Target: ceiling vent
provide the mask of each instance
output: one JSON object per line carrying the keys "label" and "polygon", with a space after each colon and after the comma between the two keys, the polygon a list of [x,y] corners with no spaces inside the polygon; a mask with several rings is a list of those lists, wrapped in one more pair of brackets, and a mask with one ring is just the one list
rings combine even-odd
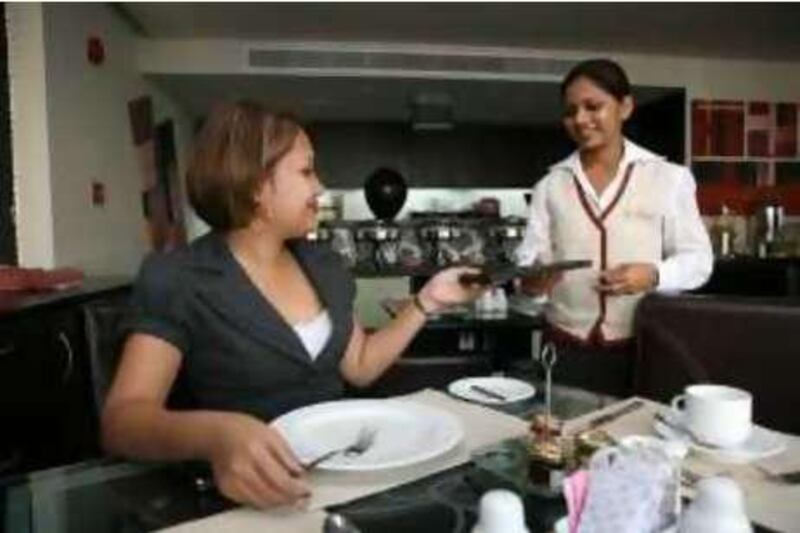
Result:
{"label": "ceiling vent", "polygon": [[278,48],[274,46],[252,46],[247,49],[247,67],[252,70],[316,71],[321,74],[348,74],[354,71],[380,73],[460,73],[478,75],[482,74],[495,77],[533,76],[561,79],[578,60],[572,60],[524,56],[480,55],[450,53],[442,54],[391,51],[327,50],[304,48]]}

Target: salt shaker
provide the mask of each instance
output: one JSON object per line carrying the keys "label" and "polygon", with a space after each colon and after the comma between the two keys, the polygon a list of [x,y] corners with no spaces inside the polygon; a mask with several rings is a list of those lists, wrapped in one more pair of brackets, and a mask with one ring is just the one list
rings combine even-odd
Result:
{"label": "salt shaker", "polygon": [[699,480],[696,487],[697,494],[692,504],[685,510],[681,519],[680,533],[753,533],[753,529],[745,511],[744,500],[741,489],[732,479],[724,477],[710,477]]}
{"label": "salt shaker", "polygon": [[481,498],[479,505],[479,516],[478,520],[471,533],[530,533],[525,523],[524,506],[519,496],[513,492],[501,489],[487,491]]}

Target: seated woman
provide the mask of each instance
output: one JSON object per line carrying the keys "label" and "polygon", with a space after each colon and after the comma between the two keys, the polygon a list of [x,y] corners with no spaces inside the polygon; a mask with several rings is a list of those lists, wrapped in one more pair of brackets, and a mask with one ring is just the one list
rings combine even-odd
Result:
{"label": "seated woman", "polygon": [[[128,457],[158,460],[204,460],[210,462],[218,489],[231,500],[261,506],[292,502],[309,494],[301,464],[269,421],[285,412],[308,404],[341,398],[344,382],[365,387],[381,375],[401,354],[432,312],[477,298],[482,287],[465,287],[457,281],[464,268],[447,269],[434,276],[389,325],[367,336],[353,313],[355,284],[336,254],[302,238],[314,227],[321,185],[314,166],[314,149],[300,125],[289,117],[268,113],[255,103],[241,102],[220,107],[211,114],[200,134],[187,171],[187,190],[192,207],[213,230],[184,248],[146,258],[135,286],[122,359],[102,414],[102,436],[105,450]],[[168,409],[167,398],[179,373],[192,399],[192,410]]]}

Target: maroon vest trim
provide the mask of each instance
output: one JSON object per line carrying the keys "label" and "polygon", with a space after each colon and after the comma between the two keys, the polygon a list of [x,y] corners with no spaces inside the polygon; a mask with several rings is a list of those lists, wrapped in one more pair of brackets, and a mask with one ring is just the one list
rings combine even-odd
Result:
{"label": "maroon vest trim", "polygon": [[585,339],[571,333],[546,320],[544,328],[544,335],[547,340],[551,340],[559,344],[570,345],[582,347],[597,347],[607,349],[612,349],[630,346],[633,341],[632,337],[621,339],[607,340],[590,337]]}
{"label": "maroon vest trim", "polygon": [[[584,192],[575,176],[573,176],[573,181],[581,204],[588,217],[598,230],[600,234],[600,249],[601,253],[600,262],[600,270],[603,271],[607,269],[607,232],[604,224],[605,220],[617,205],[629,183],[633,168],[633,163],[629,163],[625,171],[622,183],[612,201],[602,213],[598,217],[591,208]],[[607,306],[606,301],[607,297],[605,293],[598,292],[598,296],[600,313],[588,336],[587,340],[590,344],[599,345],[604,345],[609,343],[603,336],[601,325],[605,321]]]}

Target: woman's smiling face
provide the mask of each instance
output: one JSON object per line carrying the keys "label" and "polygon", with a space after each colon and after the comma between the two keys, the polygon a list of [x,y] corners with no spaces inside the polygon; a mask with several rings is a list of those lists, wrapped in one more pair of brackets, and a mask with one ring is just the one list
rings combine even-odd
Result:
{"label": "woman's smiling face", "polygon": [[262,207],[266,222],[288,237],[301,237],[315,228],[318,205],[318,196],[322,193],[323,189],[315,168],[313,147],[306,133],[301,130],[296,137],[290,150],[276,165],[273,173],[266,180],[255,201]]}
{"label": "woman's smiling face", "polygon": [[564,93],[564,106],[563,123],[568,133],[578,146],[579,150],[595,150],[621,141],[623,124],[633,111],[633,102],[631,96],[626,96],[621,101],[585,76],[579,76],[566,89]]}

